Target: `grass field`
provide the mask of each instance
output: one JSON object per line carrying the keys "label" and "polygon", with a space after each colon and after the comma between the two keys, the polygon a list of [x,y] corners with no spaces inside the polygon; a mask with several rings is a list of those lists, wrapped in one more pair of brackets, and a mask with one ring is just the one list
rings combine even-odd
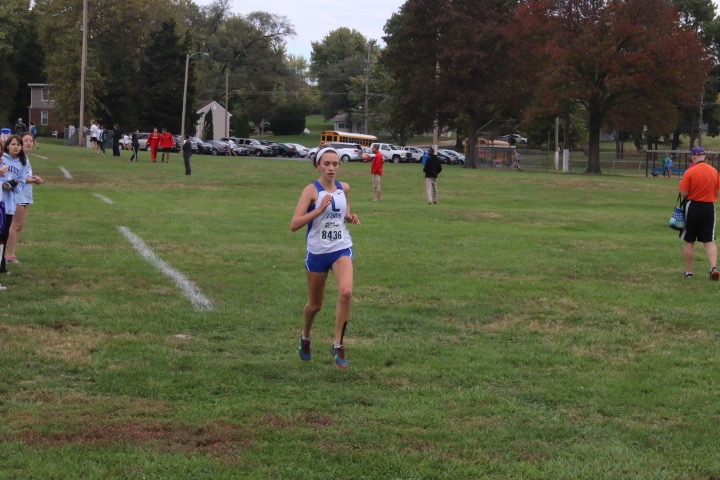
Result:
{"label": "grass field", "polygon": [[[290,233],[289,222],[301,189],[317,176],[307,161],[246,158],[193,157],[193,176],[185,177],[179,155],[169,164],[134,163],[73,148],[45,145],[32,159],[34,171],[49,182],[37,188],[17,255],[22,263],[10,267],[0,320],[0,479],[580,479],[720,479],[720,441],[718,284],[706,280],[707,262],[698,248],[695,279],[682,279],[681,241],[666,225],[676,196],[677,180],[552,174],[446,167],[439,180],[440,204],[427,206],[421,169],[417,164],[385,165],[383,203],[373,203],[368,164],[342,164],[340,177],[351,184],[351,204],[363,224],[350,226],[355,246],[355,303],[346,338],[349,370],[336,370],[329,353],[336,288],[330,280],[326,305],[315,324],[313,361],[301,363],[296,350],[305,296],[304,232]],[[161,261],[195,285],[212,308],[196,308],[177,283],[156,268]],[[131,232],[157,256],[147,261],[123,232]]]}

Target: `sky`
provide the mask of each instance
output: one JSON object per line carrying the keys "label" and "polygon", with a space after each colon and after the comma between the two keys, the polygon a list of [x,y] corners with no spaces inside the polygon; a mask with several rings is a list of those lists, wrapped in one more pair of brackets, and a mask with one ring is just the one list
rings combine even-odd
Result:
{"label": "sky", "polygon": [[[287,17],[296,30],[296,36],[287,39],[287,52],[290,54],[304,56],[309,62],[312,49],[311,42],[320,41],[330,32],[342,26],[357,30],[368,39],[375,39],[382,46],[383,27],[392,14],[398,12],[405,0],[352,0],[348,1],[326,0],[230,0],[229,5],[234,14],[244,15],[254,11],[262,11]],[[196,5],[205,6],[211,4],[213,0],[195,0]]]}

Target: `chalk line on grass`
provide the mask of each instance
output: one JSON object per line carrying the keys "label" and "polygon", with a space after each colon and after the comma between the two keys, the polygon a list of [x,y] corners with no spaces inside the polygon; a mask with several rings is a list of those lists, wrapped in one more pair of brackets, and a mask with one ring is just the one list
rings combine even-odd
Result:
{"label": "chalk line on grass", "polygon": [[104,196],[97,193],[93,193],[94,196],[98,198],[104,202],[108,204],[113,204],[114,202],[109,198]]}
{"label": "chalk line on grass", "polygon": [[59,168],[65,177],[66,178],[71,179],[73,178],[69,171],[63,167],[59,167]]}
{"label": "chalk line on grass", "polygon": [[122,233],[139,253],[141,256],[162,273],[175,282],[177,286],[183,294],[192,304],[197,310],[213,310],[212,302],[206,297],[203,294],[195,284],[178,271],[157,256],[145,243],[140,237],[131,232],[129,228],[122,226],[117,226],[118,230]]}

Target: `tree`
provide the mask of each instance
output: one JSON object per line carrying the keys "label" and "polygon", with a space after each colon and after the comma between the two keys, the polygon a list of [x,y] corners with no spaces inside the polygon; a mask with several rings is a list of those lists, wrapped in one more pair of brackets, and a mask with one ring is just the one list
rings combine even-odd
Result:
{"label": "tree", "polygon": [[[97,0],[89,3],[88,14],[88,63],[85,93],[85,105],[86,119],[97,118],[101,123],[139,126],[147,107],[142,102],[142,94],[145,88],[144,73],[140,66],[147,50],[151,34],[159,29],[163,19],[172,20],[175,14],[171,0],[156,0],[150,3],[144,0],[127,0],[120,2],[113,0]],[[66,123],[77,124],[79,117],[80,80],[82,33],[82,2],[78,0],[35,0],[33,9],[37,14],[37,24],[41,43],[46,53],[45,71],[56,101],[55,115]]]}
{"label": "tree", "polygon": [[36,40],[37,34],[34,15],[28,8],[28,0],[5,0],[0,10],[0,96],[3,100],[0,104],[0,123],[4,124],[13,125],[19,116],[27,120],[27,108],[30,97],[28,83],[37,83],[43,81],[42,68],[43,64],[42,49]]}
{"label": "tree", "polygon": [[301,105],[288,103],[276,108],[274,113],[269,119],[272,126],[272,130],[275,135],[297,135],[302,134],[305,128],[306,118],[305,108]]}
{"label": "tree", "polygon": [[487,0],[482,3],[482,12],[478,15],[478,2],[473,0],[408,0],[397,14],[390,19],[385,27],[387,48],[381,60],[397,83],[394,91],[398,107],[418,119],[415,127],[431,124],[436,118],[440,125],[446,125],[462,114],[467,122],[468,146],[466,168],[478,167],[474,156],[478,129],[490,119],[506,117],[508,105],[514,102],[515,83],[514,66],[508,55],[508,41],[503,33],[509,23],[515,20],[510,13],[516,2],[510,0]]}
{"label": "tree", "polygon": [[143,105],[147,108],[143,116],[145,127],[167,128],[170,132],[180,132],[180,126],[184,81],[185,53],[188,49],[187,44],[181,44],[175,30],[175,21],[163,22],[159,30],[151,34],[149,47],[141,63],[141,70],[144,75],[144,88],[142,88]]}
{"label": "tree", "polygon": [[359,99],[351,94],[351,79],[365,74],[368,40],[357,30],[342,27],[328,33],[320,42],[312,42],[312,47],[310,67],[310,74],[312,78],[316,79],[320,90],[323,94],[322,107],[323,116],[328,119],[341,112],[348,114],[351,118],[354,112],[360,104]]}
{"label": "tree", "polygon": [[204,119],[204,123],[202,129],[202,139],[214,139],[214,123],[212,110],[208,110],[206,114]]}
{"label": "tree", "polygon": [[[676,105],[696,102],[710,67],[709,60],[695,32],[680,25],[677,13],[668,1],[646,0],[530,0],[518,7],[508,34],[516,47],[512,52],[515,61],[526,67],[526,78],[533,91],[531,107],[525,110],[528,117],[539,114],[561,114],[563,104],[578,102],[586,109],[588,118],[589,146],[587,173],[601,173],[599,158],[599,137],[601,128],[608,121],[618,125],[647,125],[655,131],[669,131],[676,125],[678,116]],[[672,59],[672,68],[668,68],[668,59]]]}
{"label": "tree", "polygon": [[[694,30],[702,40],[710,55],[715,61],[715,67],[706,82],[702,97],[702,121],[707,124],[709,135],[716,136],[720,130],[720,110],[717,106],[717,98],[720,87],[720,66],[718,66],[720,33],[720,19],[715,18],[715,5],[709,0],[673,0],[673,4],[679,9],[680,23]],[[678,105],[680,119],[672,134],[672,142],[671,149],[679,149],[681,134],[687,134],[690,138],[689,149],[694,145],[700,130],[700,109],[697,104]]]}
{"label": "tree", "polygon": [[228,109],[236,116],[248,117],[257,124],[271,115],[276,105],[275,95],[288,73],[284,63],[286,37],[294,35],[294,29],[285,17],[262,12],[253,12],[247,16],[227,15],[215,4],[212,14],[197,34],[199,40],[210,55],[211,67],[203,72],[199,80],[200,88],[214,92],[213,98],[224,104],[225,80],[229,81],[227,87],[231,95],[228,101]]}

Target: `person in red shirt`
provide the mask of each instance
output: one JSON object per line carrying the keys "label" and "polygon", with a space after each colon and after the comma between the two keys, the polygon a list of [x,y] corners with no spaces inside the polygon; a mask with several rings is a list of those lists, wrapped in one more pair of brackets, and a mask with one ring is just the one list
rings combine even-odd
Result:
{"label": "person in red shirt", "polygon": [[381,201],[381,178],[383,171],[384,158],[379,150],[379,145],[373,144],[371,148],[374,156],[371,165],[371,174],[375,195],[373,201],[377,202]]}
{"label": "person in red shirt", "polygon": [[705,149],[699,145],[691,149],[692,163],[693,168],[685,171],[679,186],[679,192],[683,200],[686,219],[686,226],[679,236],[684,240],[683,253],[685,268],[684,276],[688,278],[693,276],[694,245],[697,240],[703,243],[710,265],[710,279],[716,281],[720,280],[720,272],[717,268],[717,248],[715,242],[715,224],[716,220],[715,203],[720,192],[720,177],[717,170],[706,162]]}
{"label": "person in red shirt", "polygon": [[157,128],[154,128],[152,133],[148,137],[147,143],[149,146],[151,153],[151,161],[155,164],[157,157],[157,153],[160,142],[161,135],[158,132]]}
{"label": "person in red shirt", "polygon": [[160,137],[160,142],[159,146],[162,153],[161,156],[161,163],[169,163],[170,153],[175,145],[175,141],[172,135],[168,132],[166,128],[163,128],[162,134]]}

